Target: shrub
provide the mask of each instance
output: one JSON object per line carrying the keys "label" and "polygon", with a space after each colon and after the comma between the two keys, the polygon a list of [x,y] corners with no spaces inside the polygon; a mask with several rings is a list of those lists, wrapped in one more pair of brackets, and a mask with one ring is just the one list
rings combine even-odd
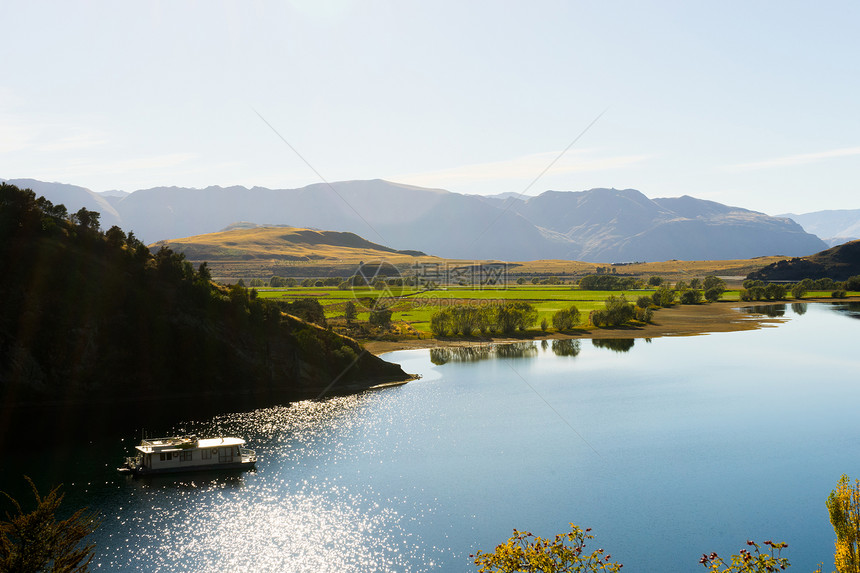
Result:
{"label": "shrub", "polygon": [[686,290],[681,293],[680,298],[680,302],[687,305],[696,304],[700,303],[702,299],[702,291],[694,289],[692,290]]}
{"label": "shrub", "polygon": [[664,287],[660,287],[652,296],[652,300],[655,305],[661,307],[668,307],[673,305],[675,300],[676,294],[674,290]]}
{"label": "shrub", "polygon": [[653,310],[650,308],[642,308],[637,305],[634,309],[634,315],[636,319],[641,322],[648,323],[652,322],[653,314]]}
{"label": "shrub", "polygon": [[808,291],[807,286],[802,282],[796,284],[792,286],[791,291],[792,296],[796,299],[802,299]]}
{"label": "shrub", "polygon": [[833,298],[845,298],[846,296],[846,291],[842,290],[836,290],[832,291],[831,296]]}
{"label": "shrub", "polygon": [[713,287],[706,290],[704,294],[705,299],[709,302],[714,302],[718,300],[722,295],[724,291],[718,287]]}
{"label": "shrub", "polygon": [[560,310],[553,314],[552,319],[552,323],[554,328],[559,331],[564,331],[569,330],[576,326],[580,323],[580,313],[576,306],[572,306],[567,309]]}

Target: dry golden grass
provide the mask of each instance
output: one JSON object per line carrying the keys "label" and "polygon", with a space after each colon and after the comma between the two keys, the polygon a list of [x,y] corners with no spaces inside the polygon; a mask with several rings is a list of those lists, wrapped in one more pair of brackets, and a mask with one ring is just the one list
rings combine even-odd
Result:
{"label": "dry golden grass", "polygon": [[[447,259],[431,256],[417,256],[391,251],[385,247],[371,243],[354,234],[287,227],[261,227],[249,229],[237,229],[160,242],[155,245],[165,245],[176,251],[181,252],[192,262],[208,261],[214,275],[221,278],[258,277],[265,278],[274,274],[285,276],[298,276],[351,275],[360,262],[368,263],[384,261],[404,270],[413,265],[429,263],[456,266],[502,261],[482,261]],[[707,261],[684,261],[676,260],[618,265],[564,260],[549,260],[509,262],[508,275],[579,276],[596,273],[598,268],[611,267],[616,273],[643,278],[656,275],[671,281],[683,280],[710,275],[742,277],[771,263],[788,258],[776,256],[737,260]]]}

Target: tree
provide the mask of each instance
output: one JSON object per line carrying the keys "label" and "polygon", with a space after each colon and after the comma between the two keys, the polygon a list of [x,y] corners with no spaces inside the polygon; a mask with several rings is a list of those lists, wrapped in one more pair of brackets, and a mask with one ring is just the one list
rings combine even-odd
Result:
{"label": "tree", "polygon": [[431,317],[430,322],[430,326],[432,334],[437,337],[443,337],[447,335],[450,329],[450,314],[448,311],[443,309],[435,312]]}
{"label": "tree", "polygon": [[370,313],[369,320],[370,324],[381,326],[385,326],[389,325],[391,321],[392,311],[388,308],[374,308]]}
{"label": "tree", "polygon": [[774,542],[769,540],[762,543],[770,548],[769,553],[762,553],[758,544],[753,541],[747,541],[748,546],[753,547],[752,551],[745,549],[740,550],[739,554],[735,554],[730,557],[730,563],[726,563],[717,553],[703,554],[699,562],[706,568],[715,573],[773,573],[784,570],[790,566],[788,559],[780,556],[781,550],[787,547],[788,543]]}
{"label": "tree", "polygon": [[567,309],[562,309],[553,314],[552,319],[552,323],[554,328],[559,331],[564,331],[569,330],[578,325],[581,319],[579,310],[573,305]]}
{"label": "tree", "polygon": [[847,475],[843,474],[838,483],[836,489],[832,491],[827,500],[826,505],[830,515],[830,520],[836,534],[835,552],[834,559],[838,573],[860,573],[860,480],[856,480],[852,486]]}
{"label": "tree", "polygon": [[105,232],[105,237],[109,245],[114,248],[118,248],[125,244],[127,237],[123,230],[119,226],[113,225],[109,230]]}
{"label": "tree", "polygon": [[670,288],[664,287],[660,287],[653,293],[652,298],[654,305],[662,307],[668,307],[673,305],[676,297],[676,292]]}
{"label": "tree", "polygon": [[702,292],[699,290],[692,289],[690,290],[685,290],[681,292],[679,300],[680,300],[681,304],[689,305],[694,304],[699,304],[702,299]]}
{"label": "tree", "polygon": [[611,295],[605,300],[605,309],[592,311],[590,315],[591,322],[595,326],[619,326],[625,324],[635,317],[635,313],[632,305],[628,303],[623,294],[617,297]]}
{"label": "tree", "polygon": [[98,231],[99,229],[100,212],[90,211],[82,207],[72,216],[73,220],[80,228],[92,231]]}
{"label": "tree", "polygon": [[347,324],[349,324],[356,319],[357,315],[357,311],[355,303],[352,301],[347,301],[344,308],[344,314]]}
{"label": "tree", "polygon": [[704,295],[705,299],[709,302],[716,302],[722,295],[724,291],[718,287],[712,287],[705,290]]}
{"label": "tree", "polygon": [[703,281],[702,286],[705,292],[704,293],[705,299],[710,302],[714,302],[720,298],[726,289],[725,281],[713,275],[707,275]]}
{"label": "tree", "polygon": [[792,296],[796,299],[802,299],[808,291],[807,287],[801,282],[792,286],[791,291]]}
{"label": "tree", "polygon": [[548,328],[548,322],[545,317],[541,320],[540,327],[541,331],[545,333]]}
{"label": "tree", "polygon": [[552,539],[545,539],[514,529],[513,536],[490,553],[479,552],[471,556],[480,573],[511,573],[519,571],[550,573],[575,572],[597,572],[601,571],[620,572],[622,565],[610,561],[611,557],[601,548],[585,554],[586,541],[593,538],[590,528],[583,530],[571,523],[571,532],[564,534],[558,534]]}
{"label": "tree", "polygon": [[764,295],[767,300],[786,300],[786,287],[783,285],[775,283],[769,283],[765,288]]}
{"label": "tree", "polygon": [[99,521],[96,513],[81,508],[66,520],[57,521],[56,514],[64,496],[59,493],[59,486],[50,491],[45,497],[41,497],[33,482],[27,477],[37,505],[32,512],[25,514],[20,504],[5,492],[2,493],[15,509],[15,515],[6,514],[7,521],[0,521],[0,572],[33,572],[48,571],[61,573],[86,572],[92,559],[95,546],[92,542],[82,545],[85,538],[98,527]]}
{"label": "tree", "polygon": [[651,286],[660,287],[663,283],[663,278],[659,276],[651,276],[648,280],[648,284]]}

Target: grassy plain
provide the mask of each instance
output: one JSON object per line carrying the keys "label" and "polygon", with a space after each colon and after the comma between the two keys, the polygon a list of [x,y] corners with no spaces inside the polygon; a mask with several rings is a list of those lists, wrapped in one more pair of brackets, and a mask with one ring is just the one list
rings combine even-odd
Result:
{"label": "grassy plain", "polygon": [[375,307],[381,296],[393,308],[392,321],[423,334],[430,332],[429,321],[433,313],[441,308],[457,304],[467,304],[477,307],[499,304],[504,301],[513,300],[529,302],[538,310],[538,325],[544,317],[550,323],[552,314],[561,309],[575,305],[585,316],[592,310],[603,308],[606,297],[624,294],[630,302],[635,302],[639,296],[650,296],[654,291],[650,289],[622,291],[585,291],[562,285],[551,286],[519,285],[506,288],[486,288],[452,287],[442,290],[419,290],[393,287],[382,291],[369,288],[356,288],[352,290],[341,290],[335,287],[299,287],[272,289],[264,288],[258,289],[259,297],[291,301],[304,298],[313,298],[321,304],[328,319],[343,318],[346,303],[352,299],[359,311],[358,320],[367,320],[370,309]]}
{"label": "grassy plain", "polygon": [[[552,314],[562,309],[575,305],[585,319],[590,311],[603,308],[606,299],[610,296],[624,295],[630,303],[635,303],[638,297],[652,295],[655,289],[616,291],[589,291],[572,288],[568,285],[538,286],[534,285],[518,285],[505,288],[492,288],[451,287],[435,290],[418,290],[407,287],[391,287],[381,290],[365,287],[346,290],[330,287],[258,288],[258,297],[291,301],[306,298],[314,298],[323,306],[327,320],[343,320],[346,303],[351,300],[355,303],[358,311],[357,321],[368,321],[369,310],[382,303],[392,308],[392,320],[403,334],[413,333],[425,336],[430,334],[429,321],[433,313],[448,306],[465,304],[480,307],[512,300],[529,302],[538,310],[538,317],[535,330],[544,318],[551,324]],[[731,289],[724,293],[721,300],[725,302],[739,302],[739,290]],[[806,298],[826,299],[830,297],[830,291],[815,291],[807,293]],[[848,293],[854,297],[860,293]],[[762,303],[750,302],[750,306]]]}

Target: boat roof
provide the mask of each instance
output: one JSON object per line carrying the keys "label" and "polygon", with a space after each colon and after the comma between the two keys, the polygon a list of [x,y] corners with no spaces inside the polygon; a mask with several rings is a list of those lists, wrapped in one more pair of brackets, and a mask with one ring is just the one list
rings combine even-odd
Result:
{"label": "boat roof", "polygon": [[172,437],[160,438],[142,440],[140,445],[134,447],[139,451],[143,453],[163,453],[183,451],[204,448],[212,448],[224,446],[240,446],[245,444],[245,440],[237,437],[220,437],[199,439],[189,436],[183,437],[176,436]]}

